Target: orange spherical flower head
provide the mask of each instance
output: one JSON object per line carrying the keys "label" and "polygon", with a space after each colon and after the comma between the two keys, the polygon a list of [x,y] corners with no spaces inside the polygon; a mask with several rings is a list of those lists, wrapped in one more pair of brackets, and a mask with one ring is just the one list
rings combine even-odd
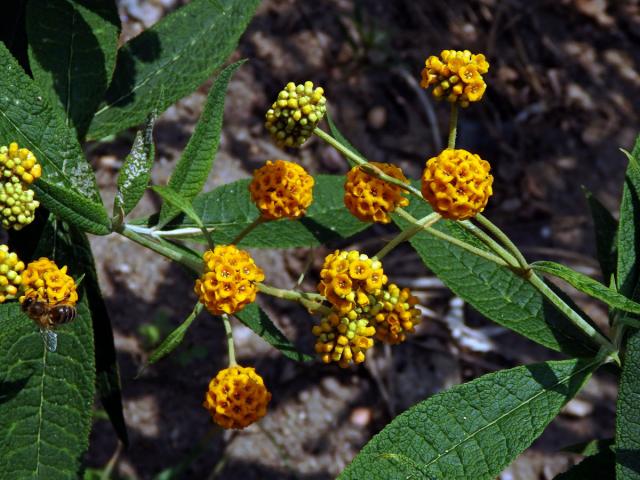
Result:
{"label": "orange spherical flower head", "polygon": [[336,362],[340,367],[345,368],[352,363],[358,364],[364,362],[367,350],[373,346],[374,342],[373,337],[376,331],[367,318],[354,309],[343,315],[334,307],[333,312],[322,318],[320,324],[313,327],[312,332],[317,337],[315,348],[324,363]]}
{"label": "orange spherical flower head", "polygon": [[307,81],[303,84],[297,85],[290,81],[283,90],[279,92],[277,99],[266,113],[265,120],[265,126],[278,146],[299,147],[311,136],[314,129],[326,113],[326,101],[323,88],[319,87],[314,88],[314,83]]}
{"label": "orange spherical flower head", "polygon": [[16,253],[10,252],[8,246],[4,244],[0,246],[0,303],[4,303],[6,300],[16,298],[19,289],[23,283],[24,279],[22,274],[25,268],[24,262],[20,261]]}
{"label": "orange spherical flower head", "polygon": [[[398,206],[405,206],[409,204],[409,200],[404,195],[404,191],[399,187],[384,181],[362,171],[360,166],[356,166],[349,171],[346,178],[344,202],[349,211],[360,220],[383,223],[389,223],[391,219],[389,213],[393,212]],[[400,168],[388,163],[370,162],[386,174],[403,182],[408,183],[407,179]]]}
{"label": "orange spherical flower head", "polygon": [[422,79],[420,85],[424,88],[434,87],[432,94],[438,99],[445,99],[452,103],[457,103],[463,107],[467,107],[470,103],[480,101],[486,89],[486,85],[482,75],[488,72],[489,64],[483,54],[473,54],[469,51],[443,50],[439,57],[435,56],[428,57],[425,62],[425,67],[422,71]]}
{"label": "orange spherical flower head", "polygon": [[232,366],[222,370],[210,381],[203,405],[210,413],[214,422],[226,429],[243,429],[266,415],[268,403],[271,399],[271,394],[267,389],[261,376],[252,367]]}
{"label": "orange spherical flower head", "polygon": [[67,266],[59,267],[52,261],[44,257],[28,264],[22,276],[23,277],[22,286],[24,293],[20,298],[20,303],[24,302],[25,298],[32,297],[41,302],[48,303],[51,307],[60,304],[65,304],[75,306],[78,300],[77,286],[74,279],[67,272]]}
{"label": "orange spherical flower head", "polygon": [[275,162],[269,161],[262,167],[255,171],[249,187],[252,199],[260,211],[263,217],[270,220],[285,218],[295,219],[304,215],[307,207],[312,203],[314,180],[302,167],[294,163],[282,160],[276,160]]}
{"label": "orange spherical flower head", "polygon": [[422,194],[429,202],[434,210],[445,218],[455,220],[463,220],[468,219],[483,211],[493,191],[492,189],[493,177],[490,173],[490,164],[478,156],[462,149],[446,149],[437,156],[428,160],[422,176]]}
{"label": "orange spherical flower head", "polygon": [[329,302],[333,305],[338,313],[345,314],[355,308],[370,304],[371,295],[378,295],[388,279],[384,273],[381,262],[357,251],[343,251],[338,250],[327,256],[320,274],[321,279],[318,288],[319,293],[325,296]]}
{"label": "orange spherical flower head", "polygon": [[232,245],[222,246],[218,245],[213,250],[209,250],[203,254],[204,266],[204,273],[196,281],[194,290],[200,301],[213,315],[230,314],[237,312],[256,299],[257,288],[256,283],[264,280],[264,271],[256,265],[248,252],[239,249]]}
{"label": "orange spherical flower head", "polygon": [[370,313],[376,330],[376,338],[386,343],[397,344],[405,341],[407,333],[413,333],[415,325],[419,323],[421,318],[421,311],[415,306],[419,303],[417,297],[413,296],[408,288],[400,289],[396,284],[389,284],[377,299],[376,305]]}
{"label": "orange spherical flower head", "polygon": [[42,175],[42,169],[35,156],[31,151],[25,148],[19,148],[18,144],[14,142],[7,146],[0,147],[0,169],[2,173],[2,177],[6,180],[12,179],[21,182],[26,185],[31,184]]}

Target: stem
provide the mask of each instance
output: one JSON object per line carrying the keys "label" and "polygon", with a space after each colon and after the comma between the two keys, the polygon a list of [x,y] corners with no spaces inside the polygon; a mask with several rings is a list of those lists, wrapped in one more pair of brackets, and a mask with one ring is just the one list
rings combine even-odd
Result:
{"label": "stem", "polygon": [[517,260],[520,265],[523,269],[529,269],[528,263],[517,247],[501,229],[494,224],[486,217],[480,213],[475,216],[475,217],[481,225],[485,227],[492,234],[498,239]]}
{"label": "stem", "polygon": [[457,103],[451,103],[451,110],[449,128],[448,149],[454,149],[456,145],[457,130],[458,116],[459,109]]}
{"label": "stem", "polygon": [[[140,225],[125,224],[125,228],[136,233],[153,237],[154,238],[191,238],[201,236],[203,233],[202,229],[198,227],[188,227],[170,230],[157,230],[154,228],[139,226]],[[208,233],[215,231],[215,227],[207,228]]]}
{"label": "stem", "polygon": [[375,258],[380,260],[400,244],[410,239],[425,228],[430,227],[443,217],[436,212],[433,212],[417,221],[415,225],[410,228],[403,230],[382,248],[379,252],[375,254]]}
{"label": "stem", "polygon": [[260,292],[278,298],[298,302],[313,312],[319,312],[323,314],[330,314],[330,309],[321,303],[325,299],[322,295],[306,292],[300,292],[292,290],[287,290],[268,285],[261,283],[256,283],[257,287]]}
{"label": "stem", "polygon": [[232,245],[236,245],[251,232],[260,225],[268,221],[265,217],[259,216],[251,223],[246,227],[235,237],[231,243]]}
{"label": "stem", "polygon": [[135,242],[160,254],[169,259],[177,262],[192,270],[198,274],[202,272],[203,267],[202,262],[199,262],[187,255],[179,252],[133,231],[126,227],[121,233],[124,236]]}
{"label": "stem", "polygon": [[615,348],[610,341],[593,328],[590,324],[571,308],[534,272],[528,278],[529,282],[535,287],[568,318],[575,326],[579,328],[590,338],[605,348],[610,352],[614,352]]}
{"label": "stem", "polygon": [[401,180],[388,175],[374,165],[373,165],[359,155],[353,152],[330,135],[317,127],[314,130],[314,134],[332,146],[346,157],[352,166],[356,165],[361,167],[363,171],[380,179],[386,182],[394,185],[422,199],[420,190]]}
{"label": "stem", "polygon": [[233,338],[233,334],[231,325],[228,314],[223,314],[222,317],[227,339],[227,343],[229,362],[229,368],[237,365],[235,353],[235,348]]}
{"label": "stem", "polygon": [[499,256],[505,260],[508,263],[514,267],[520,267],[517,259],[504,248],[482,230],[468,220],[464,220],[457,223],[479,239]]}
{"label": "stem", "polygon": [[[468,251],[473,254],[486,259],[502,266],[509,267],[509,264],[501,258],[491,253],[473,246],[463,241],[442,232],[431,227],[420,226],[423,230],[435,237],[448,242]],[[417,225],[418,220],[400,207],[396,211],[401,217],[413,225]]]}

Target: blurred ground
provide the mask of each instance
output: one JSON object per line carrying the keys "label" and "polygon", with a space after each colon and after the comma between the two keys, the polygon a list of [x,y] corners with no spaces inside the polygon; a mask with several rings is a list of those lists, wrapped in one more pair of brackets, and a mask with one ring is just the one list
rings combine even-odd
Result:
{"label": "blurred ground", "polygon": [[[487,215],[511,234],[529,258],[556,259],[597,277],[591,225],[581,186],[593,191],[609,208],[617,209],[625,161],[618,147],[630,148],[638,130],[640,10],[639,1],[573,0],[532,1],[514,0],[430,1],[266,0],[244,36],[234,57],[251,59],[233,78],[227,100],[221,148],[207,188],[245,177],[269,158],[296,159],[312,172],[345,172],[345,162],[332,150],[314,139],[300,151],[282,152],[271,143],[262,126],[262,118],[275,93],[288,81],[312,80],[326,87],[332,116],[348,138],[371,159],[399,163],[411,177],[419,177],[425,159],[438,153],[445,140],[448,109],[417,87],[424,57],[450,47],[486,53],[491,64],[485,101],[462,112],[458,143],[491,161],[496,179]],[[116,335],[131,447],[120,455],[116,470],[123,478],[152,479],[165,468],[187,465],[176,478],[265,479],[333,479],[368,439],[398,413],[430,394],[496,369],[552,358],[553,354],[478,317],[432,277],[409,248],[399,248],[384,263],[393,280],[416,288],[427,309],[420,331],[406,345],[374,351],[364,367],[345,370],[316,363],[301,365],[285,359],[240,324],[234,327],[241,361],[256,366],[274,394],[268,416],[261,423],[236,434],[213,431],[206,411],[200,405],[208,381],[226,361],[222,327],[204,315],[193,325],[181,349],[137,379],[133,378],[149,352],[155,331],[165,335],[189,313],[194,301],[189,277],[179,268],[116,236],[91,238]],[[575,458],[557,451],[564,446],[594,437],[612,437],[615,390],[614,375],[600,372],[536,443],[502,475],[503,479],[548,479],[574,462]],[[153,182],[164,184],[195,126],[209,83],[165,112],[156,127],[157,156]],[[113,142],[92,147],[91,154],[106,204],[111,206],[118,169],[131,144],[131,135],[123,135]],[[180,4],[173,0],[121,0],[124,41],[149,26]],[[278,324],[303,351],[312,352],[311,317],[295,305],[264,300],[264,305]],[[270,283],[290,287],[304,266],[307,250],[280,252],[256,252],[258,263],[266,269]],[[104,466],[117,446],[109,422],[97,419],[87,460],[89,466]],[[393,231],[379,228],[353,242],[363,251],[374,252]],[[607,322],[604,308],[577,296],[584,309],[603,325]],[[160,202],[148,195],[135,214],[153,213]],[[189,457],[200,442],[202,449],[192,462]],[[305,286],[313,289],[313,273]],[[324,252],[315,254],[315,268]],[[468,327],[451,328],[464,320]]]}

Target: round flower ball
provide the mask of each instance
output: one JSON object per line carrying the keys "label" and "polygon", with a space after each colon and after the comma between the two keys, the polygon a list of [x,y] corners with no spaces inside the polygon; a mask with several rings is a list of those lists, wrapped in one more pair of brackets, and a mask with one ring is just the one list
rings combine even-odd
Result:
{"label": "round flower ball", "polygon": [[218,245],[212,250],[206,251],[203,256],[204,264],[204,271],[200,278],[196,280],[194,290],[200,301],[213,315],[232,314],[237,312],[256,299],[257,288],[256,283],[264,280],[264,271],[256,265],[249,253],[232,245]]}
{"label": "round flower ball", "polygon": [[490,173],[490,164],[477,155],[462,149],[446,149],[437,156],[428,160],[422,176],[422,194],[429,202],[435,212],[439,213],[442,217],[453,220],[463,220],[471,218],[483,211],[487,204],[489,198],[493,192],[492,187],[493,177]]}
{"label": "round flower ball", "polygon": [[266,415],[268,403],[271,399],[271,394],[267,389],[261,376],[251,367],[244,367],[235,365],[222,370],[210,381],[203,405],[209,412],[214,422],[226,429],[243,429]]}
{"label": "round flower ball", "polygon": [[[391,219],[389,214],[400,206],[408,206],[409,200],[405,197],[403,189],[362,171],[361,166],[355,166],[346,174],[344,202],[347,208],[354,216],[363,221],[389,223]],[[400,168],[388,163],[370,162],[386,174],[403,182],[408,183],[407,179]]]}
{"label": "round flower ball", "polygon": [[249,186],[252,200],[260,211],[263,218],[271,220],[286,218],[295,219],[303,216],[313,199],[313,193],[314,179],[300,166],[294,163],[282,160],[267,161],[265,165],[254,172],[253,178]]}

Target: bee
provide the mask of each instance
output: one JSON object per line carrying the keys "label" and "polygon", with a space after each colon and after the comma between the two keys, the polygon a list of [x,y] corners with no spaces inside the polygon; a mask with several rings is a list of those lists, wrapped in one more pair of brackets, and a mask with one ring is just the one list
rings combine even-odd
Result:
{"label": "bee", "polygon": [[57,348],[57,335],[54,330],[57,326],[71,322],[77,317],[77,309],[71,304],[65,303],[66,299],[56,305],[52,306],[47,302],[40,301],[33,297],[26,297],[22,304],[22,309],[40,328],[40,332],[47,348],[50,352],[55,352]]}

